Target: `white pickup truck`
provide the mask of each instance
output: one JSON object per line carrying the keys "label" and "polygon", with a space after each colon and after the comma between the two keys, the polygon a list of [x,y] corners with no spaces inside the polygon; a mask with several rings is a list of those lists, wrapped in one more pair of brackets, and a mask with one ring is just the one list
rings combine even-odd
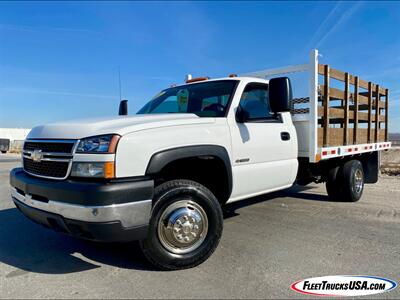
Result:
{"label": "white pickup truck", "polygon": [[[98,241],[126,241],[139,240],[144,253],[151,263],[162,269],[181,269],[195,266],[206,260],[217,247],[223,230],[223,216],[221,206],[227,203],[287,188],[293,185],[325,182],[330,199],[338,201],[358,201],[362,195],[364,183],[374,183],[378,180],[379,152],[391,146],[387,139],[388,90],[377,85],[318,63],[318,52],[313,50],[308,63],[289,67],[215,79],[197,78],[187,80],[185,84],[171,87],[160,92],[135,115],[54,123],[33,128],[25,141],[22,155],[23,167],[12,170],[10,176],[12,199],[19,210],[32,220],[55,230],[78,237]],[[303,71],[308,77],[305,97],[292,98],[291,80],[287,77]],[[334,80],[345,85],[343,90],[333,87]]]}

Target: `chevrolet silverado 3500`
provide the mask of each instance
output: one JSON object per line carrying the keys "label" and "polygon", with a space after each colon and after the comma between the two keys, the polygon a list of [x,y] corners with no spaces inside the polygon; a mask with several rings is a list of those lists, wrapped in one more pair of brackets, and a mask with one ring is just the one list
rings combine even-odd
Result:
{"label": "chevrolet silverado 3500", "polygon": [[[388,108],[388,90],[378,85],[318,63],[318,52],[314,50],[306,64],[217,79],[197,78],[187,80],[185,84],[168,88],[160,92],[135,115],[54,123],[33,128],[25,141],[22,156],[22,168],[12,169],[10,176],[12,199],[19,210],[30,219],[55,230],[82,238],[99,241],[126,241],[139,240],[142,250],[151,263],[162,269],[181,269],[195,266],[206,260],[217,247],[223,230],[223,217],[221,206],[227,203],[287,188],[296,183],[304,185],[313,182],[326,182],[328,196],[334,201],[356,201],[360,199],[365,183],[374,183],[378,180],[379,152],[392,146],[387,140]],[[293,98],[289,75],[304,71],[308,78],[305,97]],[[343,84],[343,90],[336,87]]]}

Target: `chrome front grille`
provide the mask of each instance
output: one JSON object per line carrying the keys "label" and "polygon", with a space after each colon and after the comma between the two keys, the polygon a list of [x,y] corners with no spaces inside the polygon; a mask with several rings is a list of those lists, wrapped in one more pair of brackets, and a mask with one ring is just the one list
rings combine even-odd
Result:
{"label": "chrome front grille", "polygon": [[77,141],[71,140],[28,140],[24,142],[23,153],[23,167],[26,172],[31,175],[46,178],[63,180],[68,177],[71,167],[74,149]]}

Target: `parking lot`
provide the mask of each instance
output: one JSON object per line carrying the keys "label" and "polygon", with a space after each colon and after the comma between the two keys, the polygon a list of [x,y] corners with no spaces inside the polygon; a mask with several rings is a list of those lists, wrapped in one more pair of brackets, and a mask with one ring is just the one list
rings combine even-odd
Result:
{"label": "parking lot", "polygon": [[[9,195],[8,176],[9,170],[18,165],[18,155],[0,155],[0,298],[7,298],[172,298],[297,298],[302,296],[290,290],[290,284],[304,278],[328,275],[358,274],[381,276],[400,282],[400,176],[383,176],[377,185],[367,185],[362,200],[357,203],[336,203],[328,201],[324,185],[311,185],[303,188],[297,187],[230,205],[226,210],[224,232],[219,247],[209,260],[196,268],[182,271],[162,272],[153,269],[146,261],[136,243],[126,244],[101,244],[78,240],[52,232],[26,219],[13,205]],[[398,288],[392,292],[375,296],[381,298],[400,298],[400,292]]]}

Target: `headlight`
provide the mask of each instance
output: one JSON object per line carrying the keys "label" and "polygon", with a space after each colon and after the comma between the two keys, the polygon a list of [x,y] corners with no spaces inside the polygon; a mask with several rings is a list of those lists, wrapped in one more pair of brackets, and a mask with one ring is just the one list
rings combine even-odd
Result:
{"label": "headlight", "polygon": [[103,135],[101,136],[96,136],[82,139],[79,143],[79,144],[76,151],[78,153],[115,153],[116,147],[120,137],[119,135]]}
{"label": "headlight", "polygon": [[114,162],[74,162],[72,166],[71,176],[77,177],[108,178],[114,178],[115,176]]}

